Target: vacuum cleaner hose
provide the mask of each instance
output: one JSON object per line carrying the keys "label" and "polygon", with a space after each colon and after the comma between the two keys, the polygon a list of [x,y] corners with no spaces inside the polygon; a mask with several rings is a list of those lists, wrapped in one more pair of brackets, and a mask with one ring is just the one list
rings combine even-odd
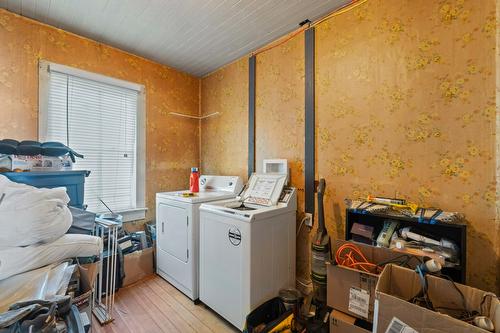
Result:
{"label": "vacuum cleaner hose", "polygon": [[325,190],[326,184],[325,179],[321,178],[319,181],[319,184],[317,189],[318,207],[318,231],[323,233],[326,234],[326,230],[324,216],[323,198]]}

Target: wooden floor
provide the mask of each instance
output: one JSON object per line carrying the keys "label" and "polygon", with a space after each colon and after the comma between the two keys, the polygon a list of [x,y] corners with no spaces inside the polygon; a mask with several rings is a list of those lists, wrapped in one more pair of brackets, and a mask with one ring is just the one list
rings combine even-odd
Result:
{"label": "wooden floor", "polygon": [[163,332],[238,332],[236,329],[219,316],[202,304],[196,305],[188,298],[160,277],[155,275],[118,291],[115,298],[114,321],[108,325],[102,326],[93,317],[93,333],[109,332],[118,333],[130,333],[145,332],[150,333]]}

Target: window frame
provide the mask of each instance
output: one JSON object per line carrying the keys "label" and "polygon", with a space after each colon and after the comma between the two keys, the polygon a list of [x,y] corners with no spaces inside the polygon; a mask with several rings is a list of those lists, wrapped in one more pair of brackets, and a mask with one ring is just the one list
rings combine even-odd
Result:
{"label": "window frame", "polygon": [[138,92],[138,99],[136,128],[136,191],[135,195],[136,199],[136,208],[123,211],[116,211],[123,216],[123,222],[134,221],[144,219],[147,208],[145,203],[146,195],[146,154],[146,119],[145,115],[146,111],[146,101],[145,86],[143,85],[99,74],[43,60],[39,60],[39,83],[38,100],[39,104],[38,117],[38,140],[42,142],[46,141],[48,121],[48,106],[50,71],[53,71],[89,80],[134,90]]}

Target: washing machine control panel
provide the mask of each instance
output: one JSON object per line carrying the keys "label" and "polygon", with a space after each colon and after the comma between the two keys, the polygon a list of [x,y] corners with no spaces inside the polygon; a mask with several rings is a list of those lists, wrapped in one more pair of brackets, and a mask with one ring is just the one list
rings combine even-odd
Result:
{"label": "washing machine control panel", "polygon": [[291,197],[294,190],[293,188],[285,187],[282,192],[279,199],[279,202],[286,203],[290,200],[290,196]]}
{"label": "washing machine control panel", "polygon": [[214,191],[225,191],[236,194],[236,195],[240,192],[243,187],[243,185],[240,177],[236,176],[221,176],[205,175],[201,175],[199,180],[200,190],[203,191],[211,190]]}

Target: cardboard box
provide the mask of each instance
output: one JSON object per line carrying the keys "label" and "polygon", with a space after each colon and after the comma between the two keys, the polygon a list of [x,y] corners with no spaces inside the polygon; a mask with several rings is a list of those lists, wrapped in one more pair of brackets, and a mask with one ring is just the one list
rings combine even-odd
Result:
{"label": "cardboard box", "polygon": [[73,304],[77,306],[80,309],[90,306],[90,301],[93,289],[94,289],[99,268],[99,261],[94,263],[78,265],[78,269],[80,277],[80,288],[81,294],[73,299]]}
{"label": "cardboard box", "polygon": [[[333,264],[327,264],[327,305],[334,309],[371,322],[373,321],[375,290],[378,279],[378,274],[369,273],[359,270]],[[376,263],[380,263],[396,259],[403,254],[386,248],[379,248],[370,245],[341,240],[335,240],[332,245],[334,255],[339,247],[347,243],[355,244],[361,251],[369,262]],[[409,262],[411,267],[416,267],[418,263],[417,259]]]}
{"label": "cardboard box", "polygon": [[[409,302],[413,298],[421,291],[421,284],[419,276],[415,271],[394,265],[387,265],[380,276],[376,289],[374,333],[400,332],[400,329],[407,327],[404,332],[432,333],[437,332],[462,333],[483,333],[488,332],[444,313],[453,314],[444,308],[463,309],[463,302],[460,294],[449,280],[430,275],[427,276],[429,298],[435,308],[439,308],[442,314]],[[486,292],[456,283],[457,288],[463,293],[468,311],[481,311],[481,303]],[[494,321],[495,327],[500,328],[500,303],[496,297],[487,297],[488,301],[484,305],[484,314]]]}
{"label": "cardboard box", "polygon": [[332,310],[330,314],[330,333],[370,333],[371,331],[356,325],[356,318],[353,317],[341,312],[336,310]]}
{"label": "cardboard box", "polygon": [[79,265],[78,268],[80,272],[80,282],[81,286],[84,291],[88,291],[94,288],[99,267],[99,262],[94,262],[96,263],[85,264]]}
{"label": "cardboard box", "polygon": [[137,251],[124,255],[124,265],[125,277],[123,281],[123,287],[132,284],[140,280],[145,277],[154,273],[153,254],[153,248],[147,248],[140,251]]}

